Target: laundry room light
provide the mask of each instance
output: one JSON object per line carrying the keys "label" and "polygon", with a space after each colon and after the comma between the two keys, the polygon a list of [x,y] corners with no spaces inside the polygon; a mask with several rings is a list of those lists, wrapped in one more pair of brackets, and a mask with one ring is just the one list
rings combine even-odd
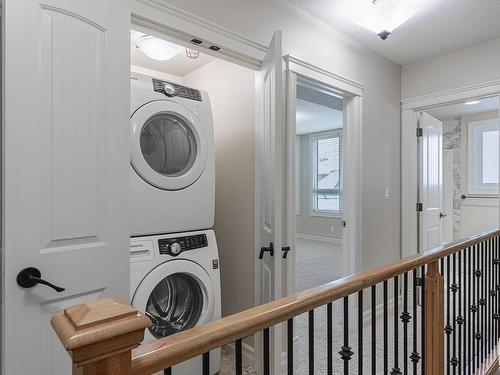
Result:
{"label": "laundry room light", "polygon": [[471,105],[476,105],[480,103],[480,100],[470,100],[472,101],[468,101],[463,104],[470,106]]}
{"label": "laundry room light", "polygon": [[176,45],[165,40],[149,35],[145,35],[136,40],[136,46],[143,54],[152,59],[160,61],[165,61],[170,59],[181,51],[182,47]]}

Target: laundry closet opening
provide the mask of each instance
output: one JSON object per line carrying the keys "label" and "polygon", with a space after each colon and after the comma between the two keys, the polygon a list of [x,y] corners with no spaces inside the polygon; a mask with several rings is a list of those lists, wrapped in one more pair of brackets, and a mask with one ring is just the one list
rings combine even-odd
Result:
{"label": "laundry closet opening", "polygon": [[[255,306],[255,107],[256,71],[197,50],[195,44],[180,45],[166,35],[146,31],[141,26],[140,31],[132,29],[130,36],[131,64],[130,72],[131,108],[131,303],[151,318],[153,325],[144,340],[154,340]],[[173,367],[173,375],[181,375],[201,372],[201,358]],[[211,351],[211,373],[215,373],[225,366],[225,352]]]}

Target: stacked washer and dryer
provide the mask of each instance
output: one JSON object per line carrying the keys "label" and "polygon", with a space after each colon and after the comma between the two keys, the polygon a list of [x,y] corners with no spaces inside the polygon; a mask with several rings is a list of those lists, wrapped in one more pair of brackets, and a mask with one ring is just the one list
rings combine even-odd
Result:
{"label": "stacked washer and dryer", "polygon": [[[206,92],[145,75],[133,74],[131,80],[131,197],[132,212],[130,250],[131,264],[131,304],[152,319],[152,326],[146,333],[145,341],[155,340],[221,317],[221,302],[219,260],[215,234],[211,229],[214,223],[215,191],[215,172],[213,122],[209,98]],[[176,375],[201,374],[202,360],[198,357],[164,371]],[[210,373],[215,374],[220,369],[220,350],[210,351]]]}

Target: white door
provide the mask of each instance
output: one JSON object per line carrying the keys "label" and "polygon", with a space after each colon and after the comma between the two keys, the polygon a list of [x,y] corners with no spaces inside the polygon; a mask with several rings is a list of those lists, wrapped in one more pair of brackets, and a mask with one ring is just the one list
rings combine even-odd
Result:
{"label": "white door", "polygon": [[[256,106],[258,122],[256,140],[257,161],[256,185],[257,257],[262,253],[262,259],[257,259],[256,276],[256,303],[261,304],[282,297],[282,283],[281,270],[282,266],[283,228],[284,213],[283,215],[285,164],[285,127],[284,74],[282,58],[282,39],[281,32],[275,32],[263,62],[261,70],[257,76],[257,87]],[[271,354],[270,352],[271,374],[280,374],[281,339],[280,327],[276,326],[271,332],[270,342]],[[261,340],[257,340],[256,350],[258,365],[262,365],[262,353]]]}
{"label": "white door", "polygon": [[[3,0],[2,19],[4,23],[3,70],[2,186],[2,352],[2,374],[11,375],[36,374],[53,375],[71,374],[70,359],[53,333],[49,322],[53,313],[67,306],[104,296],[115,296],[127,299],[129,292],[129,223],[128,200],[129,178],[129,2],[118,0],[43,0]],[[19,271],[29,267],[38,268],[43,279],[65,289],[59,292],[46,285],[39,284],[30,288],[21,288],[16,281]]]}
{"label": "white door", "polygon": [[419,117],[419,123],[422,130],[422,135],[419,142],[420,161],[419,176],[419,201],[422,205],[419,217],[420,247],[421,252],[440,246],[443,242],[442,226],[443,210],[443,191],[442,148],[443,126],[441,121],[431,116],[426,113],[422,112]]}

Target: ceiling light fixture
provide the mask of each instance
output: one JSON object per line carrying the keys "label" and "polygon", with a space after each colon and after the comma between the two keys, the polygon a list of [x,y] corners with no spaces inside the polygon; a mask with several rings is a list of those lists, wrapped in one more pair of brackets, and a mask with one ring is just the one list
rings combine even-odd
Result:
{"label": "ceiling light fixture", "polygon": [[160,61],[165,61],[170,59],[181,51],[182,47],[159,38],[149,35],[144,35],[136,40],[136,46],[143,54],[152,59]]}
{"label": "ceiling light fixture", "polygon": [[468,101],[463,104],[467,105],[475,105],[480,103],[480,100],[470,100],[472,101]]}
{"label": "ceiling light fixture", "polygon": [[186,54],[187,57],[191,59],[198,59],[200,55],[199,51],[190,48],[186,48],[185,50]]}
{"label": "ceiling light fixture", "polygon": [[351,0],[356,6],[356,15],[352,18],[356,24],[377,34],[381,39],[385,40],[395,29],[408,20],[421,10],[425,1],[421,0],[376,0],[360,2],[363,0]]}

